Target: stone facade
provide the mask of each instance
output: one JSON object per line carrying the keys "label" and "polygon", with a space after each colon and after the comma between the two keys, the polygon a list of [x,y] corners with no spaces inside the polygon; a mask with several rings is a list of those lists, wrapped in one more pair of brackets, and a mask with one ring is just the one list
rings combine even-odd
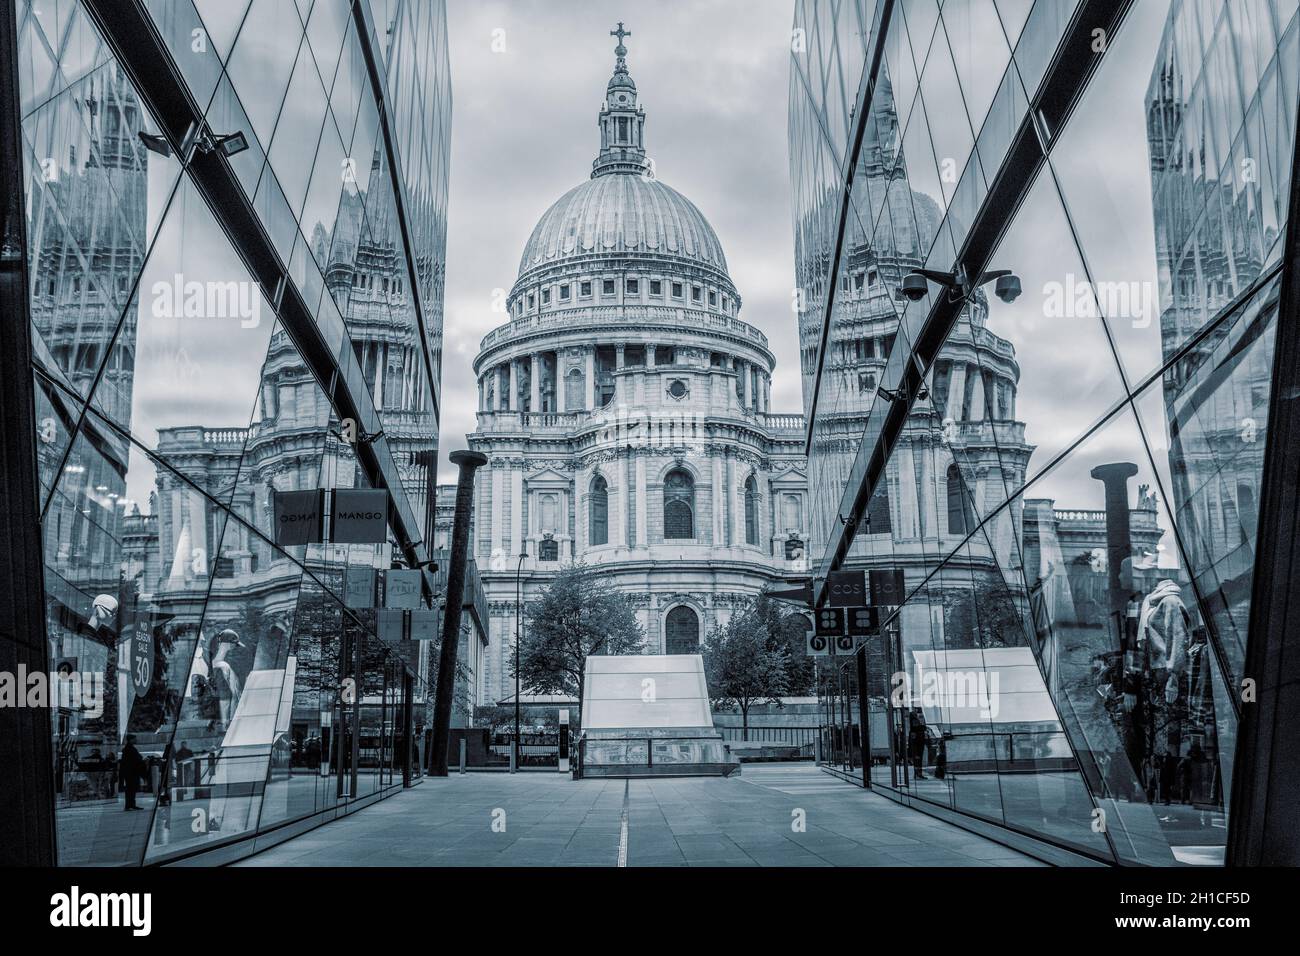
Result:
{"label": "stone facade", "polygon": [[[514,693],[509,664],[514,647],[517,567],[525,602],[571,561],[598,566],[633,602],[645,631],[647,653],[690,652],[743,602],[774,582],[806,572],[807,503],[803,416],[771,411],[770,384],[775,358],[763,333],[738,317],[742,300],[728,274],[721,244],[702,214],[688,200],[656,179],[643,142],[645,112],[627,68],[621,35],[616,64],[598,120],[602,145],[589,180],[564,195],[542,216],[524,251],[517,279],[505,303],[511,320],[485,336],[474,364],[478,385],[477,427],[467,440],[490,461],[478,474],[473,547],[487,591],[491,618],[486,693],[502,701]],[[443,488],[438,499],[450,502],[454,490]],[[438,533],[447,537],[447,514]]]}

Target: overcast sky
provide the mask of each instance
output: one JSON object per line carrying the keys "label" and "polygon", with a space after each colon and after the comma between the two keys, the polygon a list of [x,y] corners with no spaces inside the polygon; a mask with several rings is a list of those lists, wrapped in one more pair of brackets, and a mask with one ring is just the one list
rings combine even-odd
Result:
{"label": "overcast sky", "polygon": [[[565,192],[587,178],[599,146],[597,116],[614,63],[612,28],[622,19],[627,30],[628,65],[647,115],[645,141],[659,178],[694,202],[715,228],[743,303],[741,317],[765,331],[779,360],[773,382],[774,411],[801,411],[795,323],[790,307],[794,278],[786,130],[792,4],[787,0],[660,0],[653,5],[569,0],[449,0],[448,11],[454,106],[448,237],[440,481],[456,480],[446,454],[466,445],[464,435],[473,429],[477,394],[472,365],[481,337],[508,317],[491,309],[494,289],[509,289],[516,277],[522,249],[539,217]],[[505,52],[493,52],[494,38],[504,38]]]}

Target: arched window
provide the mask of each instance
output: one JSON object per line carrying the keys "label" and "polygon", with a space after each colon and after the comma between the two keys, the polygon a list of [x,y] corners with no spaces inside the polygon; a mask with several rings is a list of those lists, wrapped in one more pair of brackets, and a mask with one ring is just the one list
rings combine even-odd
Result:
{"label": "arched window", "polygon": [[975,518],[969,497],[966,492],[963,478],[958,465],[952,464],[947,471],[947,506],[949,535],[965,535],[974,529]]}
{"label": "arched window", "polygon": [[579,368],[572,368],[566,377],[565,406],[565,411],[575,411],[585,408],[585,379],[583,371]]}
{"label": "arched window", "polygon": [[603,476],[598,475],[593,478],[590,486],[589,511],[590,545],[603,545],[608,544],[608,490],[607,483]]}
{"label": "arched window", "polygon": [[694,610],[687,606],[680,605],[669,611],[665,621],[665,654],[699,654],[699,620]]}
{"label": "arched window", "polygon": [[758,526],[758,494],[754,476],[747,477],[744,483],[745,538],[748,545],[757,546],[759,537]]}
{"label": "arched window", "polygon": [[690,475],[683,470],[674,470],[666,476],[664,484],[664,539],[688,539],[693,538],[694,482]]}

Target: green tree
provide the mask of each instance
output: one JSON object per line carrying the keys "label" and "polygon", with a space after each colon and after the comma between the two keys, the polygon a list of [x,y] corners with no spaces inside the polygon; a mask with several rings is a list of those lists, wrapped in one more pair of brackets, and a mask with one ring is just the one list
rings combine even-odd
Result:
{"label": "green tree", "polygon": [[742,718],[742,739],[748,740],[749,710],[755,704],[773,703],[780,705],[780,698],[790,691],[790,652],[783,632],[784,622],[779,610],[774,614],[767,599],[760,599],[734,615],[725,627],[717,626],[710,632],[703,649],[703,658],[710,697],[715,708],[739,708]]}
{"label": "green tree", "polygon": [[562,569],[526,611],[526,625],[520,648],[520,679],[522,687],[540,694],[571,694],[576,697],[580,720],[585,688],[584,683],[586,658],[592,654],[624,655],[641,653],[644,641],[643,631],[626,596],[609,585],[596,570],[579,563]]}
{"label": "green tree", "polygon": [[778,601],[761,594],[753,601],[752,610],[770,636],[772,643],[785,647],[787,652],[787,670],[788,686],[785,694],[789,696],[812,696],[816,694],[816,680],[815,659],[806,654],[806,636],[812,625],[807,615],[790,609]]}

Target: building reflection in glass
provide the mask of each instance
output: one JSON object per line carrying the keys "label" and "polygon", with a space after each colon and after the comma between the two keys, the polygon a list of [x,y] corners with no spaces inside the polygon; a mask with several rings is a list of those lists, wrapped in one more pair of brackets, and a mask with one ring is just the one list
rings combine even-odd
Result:
{"label": "building reflection in glass", "polygon": [[[35,375],[50,658],[64,672],[102,677],[102,700],[62,687],[55,721],[58,858],[61,864],[126,865],[168,860],[336,808],[400,782],[406,678],[414,678],[415,736],[423,733],[427,653],[421,644],[393,646],[375,637],[373,611],[345,606],[345,576],[390,568],[392,545],[274,545],[273,492],[369,484],[325,393],[198,190],[173,157],[148,150],[140,135],[160,130],[82,7],[75,3],[54,12],[46,4],[19,8],[19,33],[31,68],[23,77]],[[422,512],[424,480],[412,452],[436,448],[450,93],[443,10],[420,16],[411,4],[388,5],[374,31],[396,128],[404,131],[398,170],[387,167],[375,103],[349,3],[318,3],[309,11],[257,0],[240,26],[212,7],[204,20],[188,5],[171,7],[157,25],[165,44],[206,32],[212,45],[185,59],[181,76],[216,128],[242,130],[251,144],[230,163],[322,327],[346,329],[367,390],[384,423],[405,496]],[[400,236],[397,181],[406,190],[411,262]]]}
{"label": "building reflection in glass", "polygon": [[[921,806],[933,802],[1107,861],[1164,864],[1221,862],[1239,703],[1231,691],[1242,676],[1273,353],[1272,345],[1297,105],[1300,30],[1294,5],[1157,2],[1132,7],[993,252],[990,267],[1012,267],[1025,293],[1011,302],[977,294],[962,313],[926,374],[864,515],[839,515],[837,505],[861,477],[859,455],[898,396],[880,390],[895,381],[936,294],[912,304],[894,292],[903,273],[919,266],[950,270],[1069,22],[1070,4],[988,2],[894,5],[859,150],[848,161],[853,103],[884,4],[860,4],[832,22],[818,5],[798,3],[794,23],[821,43],[816,55],[792,56],[790,138],[805,405],[810,417],[814,564],[855,524],[846,566],[902,568],[908,596],[884,628],[823,684],[834,766]],[[840,199],[845,161],[856,164],[846,207]]]}

